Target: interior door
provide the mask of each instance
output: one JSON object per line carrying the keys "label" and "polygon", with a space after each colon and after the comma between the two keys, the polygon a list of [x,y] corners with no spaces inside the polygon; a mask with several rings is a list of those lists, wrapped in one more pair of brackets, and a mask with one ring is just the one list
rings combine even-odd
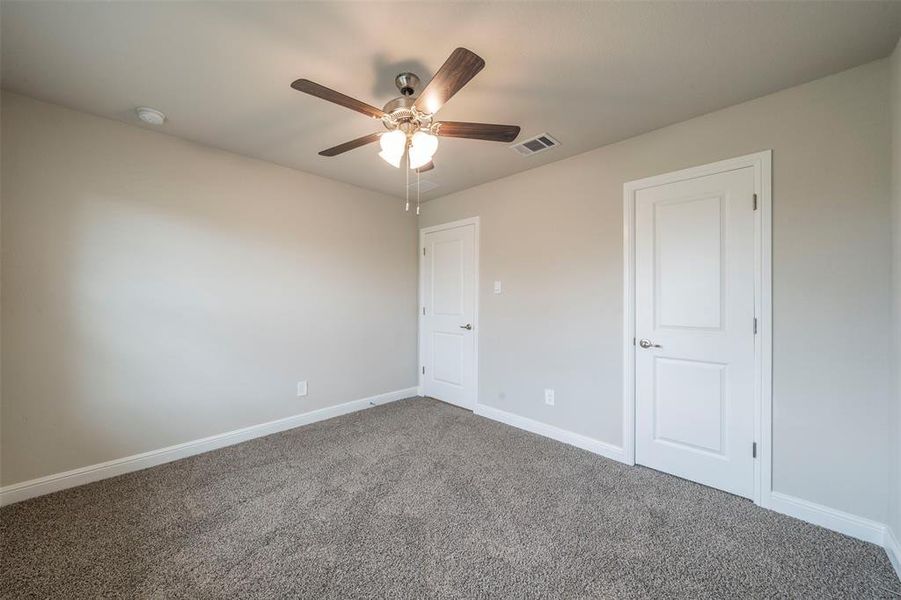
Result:
{"label": "interior door", "polygon": [[474,334],[476,297],[475,238],[476,227],[473,223],[425,233],[423,246],[422,293],[422,378],[424,395],[432,397],[470,409],[474,408],[475,392],[475,338]]}
{"label": "interior door", "polygon": [[635,196],[635,318],[636,462],[666,472],[752,499],[754,495],[754,381],[755,361],[754,170],[750,167],[638,190]]}

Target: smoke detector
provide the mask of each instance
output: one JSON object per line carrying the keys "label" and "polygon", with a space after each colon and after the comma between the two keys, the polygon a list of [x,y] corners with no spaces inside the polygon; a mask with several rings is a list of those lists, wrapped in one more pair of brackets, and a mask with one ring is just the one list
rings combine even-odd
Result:
{"label": "smoke detector", "polygon": [[147,107],[138,107],[136,110],[137,115],[140,120],[146,123],[157,126],[162,125],[166,118],[165,114],[155,109]]}

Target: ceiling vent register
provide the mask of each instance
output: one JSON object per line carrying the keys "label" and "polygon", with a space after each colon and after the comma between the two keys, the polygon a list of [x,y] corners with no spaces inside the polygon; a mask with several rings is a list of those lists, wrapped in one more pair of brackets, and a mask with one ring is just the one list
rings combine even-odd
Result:
{"label": "ceiling vent register", "polygon": [[418,192],[424,194],[435,189],[440,185],[431,180],[423,179],[418,182],[414,181],[409,184],[408,188],[412,194],[416,194]]}
{"label": "ceiling vent register", "polygon": [[509,147],[523,156],[528,156],[554,148],[559,146],[559,142],[547,133],[544,133]]}

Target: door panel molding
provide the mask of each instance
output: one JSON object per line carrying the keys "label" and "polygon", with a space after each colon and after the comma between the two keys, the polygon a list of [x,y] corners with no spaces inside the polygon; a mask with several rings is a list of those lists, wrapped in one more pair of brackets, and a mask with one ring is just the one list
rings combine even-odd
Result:
{"label": "door panel molding", "polygon": [[635,272],[636,251],[635,246],[635,195],[641,190],[701,177],[753,167],[757,209],[754,216],[754,300],[757,329],[755,340],[754,438],[757,445],[757,456],[754,466],[754,503],[767,509],[772,507],[772,244],[772,150],[766,150],[744,156],[628,182],[623,187],[624,300],[623,355],[624,359],[623,414],[623,447],[626,464],[635,464],[635,428],[636,392],[635,369],[635,321],[636,317]]}
{"label": "door panel molding", "polygon": [[418,348],[417,352],[418,360],[418,380],[417,393],[422,396],[424,387],[423,368],[427,362],[424,354],[426,346],[424,337],[427,333],[424,327],[423,314],[426,298],[425,262],[426,258],[423,253],[426,242],[426,235],[433,233],[465,226],[474,226],[474,291],[474,300],[472,326],[473,352],[473,377],[472,406],[466,407],[474,411],[479,405],[479,333],[480,259],[480,218],[476,216],[419,229],[419,237],[417,251],[419,255],[419,291],[417,311],[418,317]]}

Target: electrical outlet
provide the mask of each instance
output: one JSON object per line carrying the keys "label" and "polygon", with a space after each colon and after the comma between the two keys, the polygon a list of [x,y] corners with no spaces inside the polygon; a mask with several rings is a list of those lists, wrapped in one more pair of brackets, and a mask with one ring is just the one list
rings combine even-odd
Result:
{"label": "electrical outlet", "polygon": [[502,282],[498,280],[497,280],[495,281],[494,282],[494,294],[501,294],[502,292]]}
{"label": "electrical outlet", "polygon": [[308,392],[308,387],[307,382],[308,381],[304,380],[297,383],[297,397],[301,397],[306,396]]}
{"label": "electrical outlet", "polygon": [[544,389],[545,399],[545,404],[551,406],[555,406],[555,391],[552,389]]}

